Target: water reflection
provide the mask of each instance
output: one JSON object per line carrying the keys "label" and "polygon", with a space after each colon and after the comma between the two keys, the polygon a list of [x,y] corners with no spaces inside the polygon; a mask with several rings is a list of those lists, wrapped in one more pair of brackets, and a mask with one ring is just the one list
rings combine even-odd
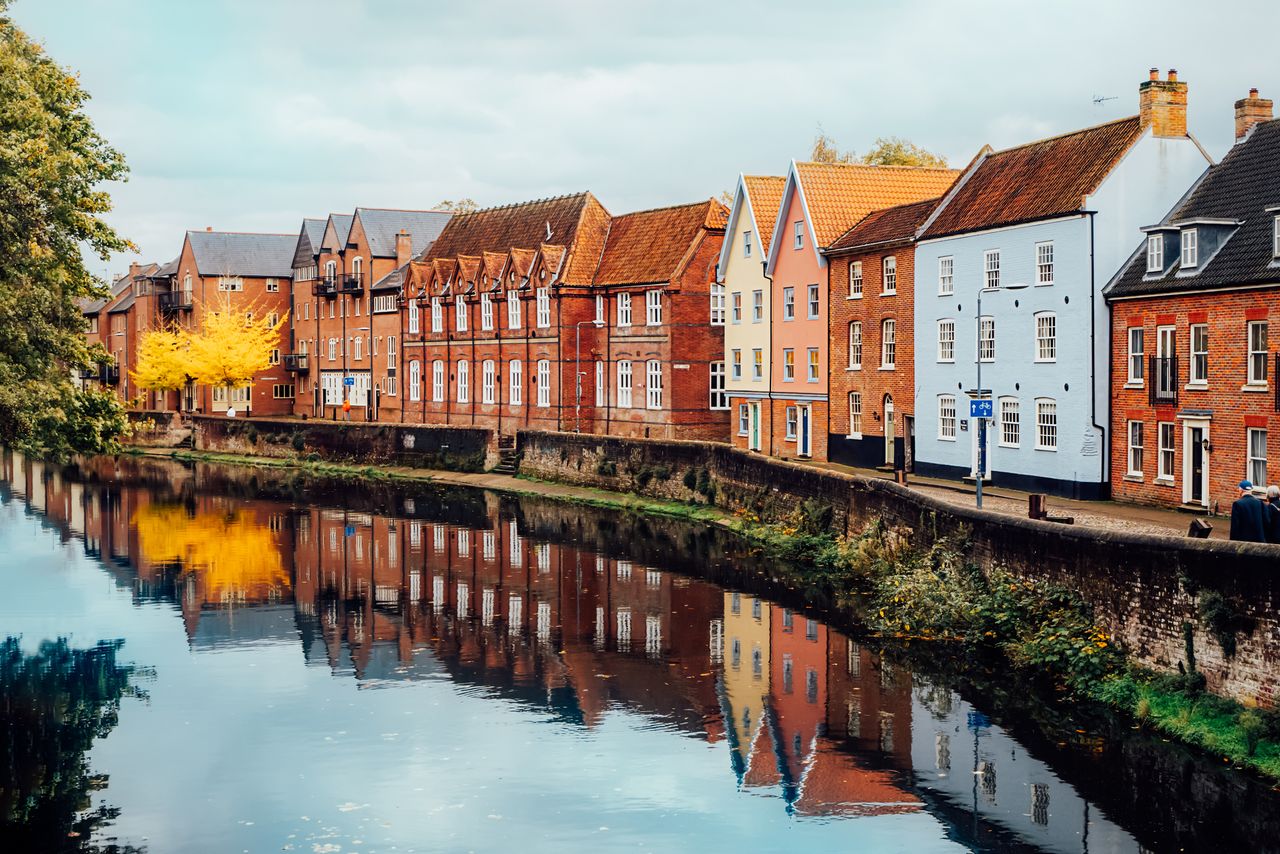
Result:
{"label": "water reflection", "polygon": [[[300,645],[304,661],[373,690],[443,679],[461,690],[512,703],[566,726],[602,731],[614,711],[639,715],[648,727],[700,740],[715,749],[727,787],[739,789],[742,809],[771,809],[791,823],[920,816],[938,823],[942,835],[970,847],[1059,851],[1137,851],[1138,841],[967,700],[940,683],[917,676],[856,638],[764,597],[665,570],[644,543],[662,538],[618,538],[613,522],[600,521],[591,543],[564,507],[505,502],[479,493],[388,494],[374,500],[341,486],[333,495],[347,506],[313,505],[285,498],[288,487],[221,483],[234,475],[211,469],[196,489],[190,471],[141,466],[122,481],[119,464],[103,459],[71,474],[10,454],[3,456],[3,498],[21,500],[66,539],[77,538],[140,603],[170,603],[180,611],[188,643],[195,653],[268,642]],[[232,497],[238,490],[262,494],[253,501]]]}

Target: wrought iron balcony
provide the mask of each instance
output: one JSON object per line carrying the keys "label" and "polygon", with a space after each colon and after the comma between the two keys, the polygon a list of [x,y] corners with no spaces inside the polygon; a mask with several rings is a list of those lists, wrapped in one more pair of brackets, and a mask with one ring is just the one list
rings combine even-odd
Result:
{"label": "wrought iron balcony", "polygon": [[299,374],[307,374],[309,370],[308,354],[290,354],[284,356],[284,367],[287,372]]}
{"label": "wrought iron balcony", "polygon": [[1149,375],[1150,379],[1149,394],[1149,401],[1150,405],[1161,404],[1176,405],[1178,398],[1178,365],[1176,356],[1161,357],[1151,356],[1149,362]]}
{"label": "wrought iron balcony", "polygon": [[171,292],[163,292],[158,295],[158,303],[161,311],[172,313],[192,310],[193,306],[192,293],[180,290]]}
{"label": "wrought iron balcony", "polygon": [[321,277],[314,280],[312,284],[313,295],[323,297],[336,297],[338,277]]}
{"label": "wrought iron balcony", "polygon": [[364,289],[364,284],[363,273],[356,273],[352,274],[345,274],[339,277],[338,282],[338,292],[345,294],[362,294]]}
{"label": "wrought iron balcony", "polygon": [[97,365],[93,367],[79,369],[78,375],[81,379],[92,380],[98,379],[100,375],[100,369]]}
{"label": "wrought iron balcony", "polygon": [[118,385],[120,378],[120,371],[118,366],[114,365],[102,365],[99,375],[101,382],[106,385]]}

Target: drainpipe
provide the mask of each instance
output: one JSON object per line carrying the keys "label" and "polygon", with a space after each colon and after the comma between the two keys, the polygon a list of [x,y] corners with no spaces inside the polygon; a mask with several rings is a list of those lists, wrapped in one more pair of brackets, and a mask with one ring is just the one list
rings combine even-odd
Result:
{"label": "drainpipe", "polygon": [[[1095,217],[1096,211],[1088,211],[1090,235],[1090,390],[1090,409],[1092,426],[1100,432],[1099,453],[1101,458],[1100,473],[1103,488],[1109,496],[1110,489],[1108,476],[1109,460],[1109,444],[1107,440],[1107,426],[1101,426],[1097,422],[1096,355],[1096,299]],[[1107,379],[1107,392],[1109,396],[1112,370],[1111,365],[1112,359],[1108,358]],[[1108,352],[1110,352],[1111,332],[1113,325],[1113,318],[1108,314]]]}
{"label": "drainpipe", "polygon": [[774,456],[774,419],[772,387],[772,379],[774,366],[773,337],[774,318],[772,301],[773,285],[773,278],[767,274],[767,260],[761,262],[763,276],[768,283],[766,294],[769,311],[768,333],[768,347],[769,361],[766,382],[768,387],[766,400],[769,404],[768,410],[769,416],[769,449],[768,453],[770,457]]}

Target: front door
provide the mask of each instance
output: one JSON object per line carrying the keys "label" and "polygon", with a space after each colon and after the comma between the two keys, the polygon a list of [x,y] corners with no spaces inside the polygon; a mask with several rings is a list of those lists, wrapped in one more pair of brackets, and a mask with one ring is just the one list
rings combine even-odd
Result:
{"label": "front door", "polygon": [[810,407],[806,405],[802,405],[798,407],[799,424],[799,455],[806,457],[811,456],[811,419],[810,415],[811,411]]}
{"label": "front door", "polygon": [[760,450],[761,446],[760,433],[761,429],[760,418],[760,404],[757,402],[749,404],[750,420],[750,434],[749,447],[753,450]]}
{"label": "front door", "polygon": [[1184,450],[1187,462],[1184,474],[1184,499],[1187,503],[1207,505],[1204,483],[1205,479],[1205,457],[1204,446],[1205,432],[1202,427],[1189,427],[1186,432],[1186,443]]}
{"label": "front door", "polygon": [[884,464],[889,465],[895,465],[895,447],[896,427],[894,417],[894,410],[892,396],[886,395],[884,399],[883,409],[884,437],[885,442],[884,451]]}
{"label": "front door", "polygon": [[914,457],[915,447],[914,418],[910,416],[904,416],[903,421],[904,431],[904,470],[908,472],[914,472]]}

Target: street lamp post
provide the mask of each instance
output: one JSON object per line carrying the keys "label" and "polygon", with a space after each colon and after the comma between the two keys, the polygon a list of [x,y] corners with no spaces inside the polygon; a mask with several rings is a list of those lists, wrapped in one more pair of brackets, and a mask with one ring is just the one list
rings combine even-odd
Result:
{"label": "street lamp post", "polygon": [[[982,311],[982,296],[985,291],[1020,290],[1029,287],[1024,283],[1012,283],[1002,287],[991,288],[987,287],[979,288],[977,292],[976,323],[976,344],[977,384],[974,397],[979,401],[983,399],[984,390],[982,385],[981,326],[983,320]],[[983,504],[983,481],[986,473],[987,457],[987,418],[980,416],[975,418],[977,439],[977,465],[975,474],[976,490],[976,507],[981,508]],[[992,413],[994,415],[994,396],[991,397]],[[971,415],[975,408],[971,406]]]}
{"label": "street lamp post", "polygon": [[575,433],[580,433],[580,405],[582,388],[580,362],[580,341],[582,325],[589,324],[601,329],[605,323],[599,319],[594,319],[575,322]]}

